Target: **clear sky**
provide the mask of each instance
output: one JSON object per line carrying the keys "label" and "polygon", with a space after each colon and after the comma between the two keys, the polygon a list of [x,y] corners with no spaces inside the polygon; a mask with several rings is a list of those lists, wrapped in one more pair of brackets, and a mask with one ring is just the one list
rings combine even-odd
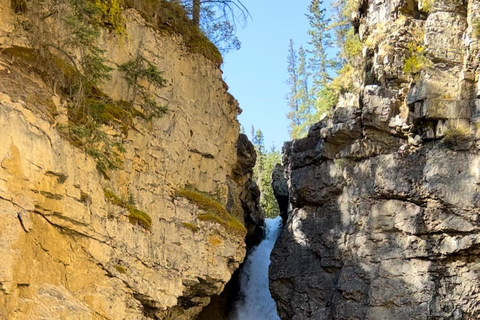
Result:
{"label": "clear sky", "polygon": [[239,102],[243,112],[238,118],[244,127],[249,138],[252,125],[263,132],[267,150],[274,143],[278,150],[283,146],[283,142],[289,140],[287,115],[288,109],[286,97],[289,90],[286,81],[288,77],[287,68],[288,42],[291,37],[294,41],[296,49],[302,44],[306,45],[308,41],[307,31],[309,27],[306,15],[310,0],[242,0],[243,4],[247,7],[252,17],[244,29],[239,29],[237,34],[242,44],[241,50],[228,52],[224,57],[223,72],[224,79],[230,87],[229,91]]}

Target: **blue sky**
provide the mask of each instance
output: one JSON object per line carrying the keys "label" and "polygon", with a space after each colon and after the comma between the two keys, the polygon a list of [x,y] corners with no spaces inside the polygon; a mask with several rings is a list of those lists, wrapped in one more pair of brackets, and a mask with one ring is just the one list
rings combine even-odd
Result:
{"label": "blue sky", "polygon": [[310,1],[306,0],[243,0],[242,2],[248,9],[252,17],[244,29],[239,29],[237,34],[242,44],[242,48],[237,51],[231,51],[224,56],[223,75],[226,82],[230,87],[229,91],[239,102],[244,112],[238,117],[250,138],[250,129],[252,125],[263,132],[266,146],[268,150],[273,143],[279,150],[283,146],[283,142],[289,140],[287,115],[288,111],[286,96],[289,90],[286,81],[288,77],[287,68],[288,42],[291,37],[294,41],[296,49],[302,44],[306,45],[308,41],[308,21],[305,15]]}

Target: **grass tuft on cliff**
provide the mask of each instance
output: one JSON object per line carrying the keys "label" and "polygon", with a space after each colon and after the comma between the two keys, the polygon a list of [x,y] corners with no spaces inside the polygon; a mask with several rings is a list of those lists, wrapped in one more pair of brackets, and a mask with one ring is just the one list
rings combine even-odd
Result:
{"label": "grass tuft on cliff", "polygon": [[231,216],[223,206],[209,195],[200,191],[189,188],[184,188],[175,192],[175,195],[186,199],[197,206],[201,210],[206,213],[199,214],[197,218],[201,221],[211,221],[220,224],[228,230],[241,233],[242,235],[246,234],[246,227],[238,220],[235,217]]}
{"label": "grass tuft on cliff", "polygon": [[455,124],[456,125],[449,125],[445,131],[445,135],[443,139],[443,142],[448,148],[453,149],[457,148],[463,145],[467,145],[471,142],[472,138],[472,133],[471,129],[467,126],[463,126]]}
{"label": "grass tuft on cliff", "polygon": [[138,209],[131,203],[121,198],[114,193],[105,187],[104,192],[105,198],[111,203],[115,205],[119,206],[128,210],[129,214],[128,218],[129,218],[130,223],[134,224],[138,224],[144,227],[145,229],[150,230],[152,223],[152,218],[146,213]]}

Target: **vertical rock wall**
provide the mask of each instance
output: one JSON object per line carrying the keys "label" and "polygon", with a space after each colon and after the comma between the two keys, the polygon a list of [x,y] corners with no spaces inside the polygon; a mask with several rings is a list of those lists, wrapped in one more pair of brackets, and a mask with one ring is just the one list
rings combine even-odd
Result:
{"label": "vertical rock wall", "polygon": [[[333,116],[314,125],[306,138],[286,143],[284,147],[284,160],[290,195],[291,209],[286,226],[271,255],[270,287],[282,319],[368,319],[372,320],[429,319],[478,319],[480,315],[480,208],[480,157],[478,152],[479,38],[477,31],[480,14],[478,1],[364,1],[356,18],[363,45],[364,83],[358,91],[344,95],[333,112]],[[423,62],[411,73],[405,66],[414,55]]]}
{"label": "vertical rock wall", "polygon": [[[228,93],[219,68],[204,57],[189,53],[180,36],[167,35],[149,25],[133,10],[125,11],[126,35],[120,36],[105,31],[100,41],[112,66],[119,65],[135,57],[138,50],[164,74],[169,86],[151,92],[170,110],[163,118],[146,121],[137,118],[121,142],[125,149],[122,168],[111,172],[108,180],[97,171],[95,161],[81,149],[73,146],[59,134],[58,126],[66,123],[66,107],[54,90],[28,69],[19,67],[15,60],[5,55],[0,56],[0,258],[0,319],[116,319],[192,319],[210,300],[210,296],[220,293],[245,256],[244,230],[230,228],[214,219],[197,219],[205,211],[184,197],[180,197],[177,192],[188,186],[206,194],[215,194],[220,203],[232,216],[242,219],[244,213],[241,194],[249,179],[248,172],[241,179],[236,177],[239,123],[236,118],[240,110],[235,99]],[[0,0],[0,52],[8,48],[29,46],[24,28],[27,24],[23,15],[15,15],[8,0]],[[153,218],[150,230],[129,221],[129,209],[106,200],[105,188]],[[127,85],[119,73],[114,72],[111,79],[102,89],[113,99],[126,99]],[[104,128],[107,134],[120,134],[111,128]],[[245,172],[251,169],[254,163],[243,164]]]}

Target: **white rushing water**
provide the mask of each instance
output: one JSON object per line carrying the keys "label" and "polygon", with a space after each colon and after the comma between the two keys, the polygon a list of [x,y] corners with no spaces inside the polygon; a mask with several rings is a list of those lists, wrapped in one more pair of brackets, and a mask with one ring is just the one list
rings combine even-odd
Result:
{"label": "white rushing water", "polygon": [[234,320],[280,320],[276,312],[276,306],[271,296],[269,288],[268,268],[270,264],[270,255],[281,228],[281,216],[274,219],[265,219],[266,229],[266,234],[265,238],[251,253],[247,258],[240,276],[240,286],[241,300],[236,304]]}

